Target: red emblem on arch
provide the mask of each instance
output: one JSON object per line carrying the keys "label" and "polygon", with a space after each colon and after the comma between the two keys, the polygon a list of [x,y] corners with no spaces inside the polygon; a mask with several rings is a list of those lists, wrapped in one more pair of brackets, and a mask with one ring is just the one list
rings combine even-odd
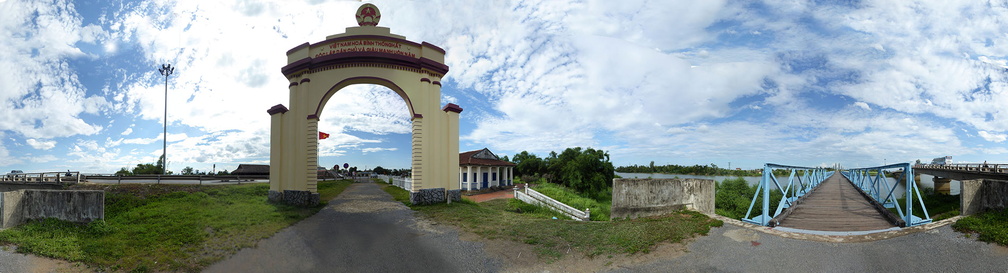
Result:
{"label": "red emblem on arch", "polygon": [[374,5],[370,4],[365,4],[360,7],[356,15],[359,26],[376,26],[380,19],[380,11]]}

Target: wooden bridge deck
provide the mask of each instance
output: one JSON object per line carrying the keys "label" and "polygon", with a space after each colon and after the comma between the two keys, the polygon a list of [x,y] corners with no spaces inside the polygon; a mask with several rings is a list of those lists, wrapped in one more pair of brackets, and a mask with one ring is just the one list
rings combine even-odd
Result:
{"label": "wooden bridge deck", "polygon": [[884,218],[845,177],[838,173],[828,178],[806,197],[804,201],[796,206],[791,214],[786,217],[778,226],[800,229],[824,231],[863,231],[887,229],[895,226]]}

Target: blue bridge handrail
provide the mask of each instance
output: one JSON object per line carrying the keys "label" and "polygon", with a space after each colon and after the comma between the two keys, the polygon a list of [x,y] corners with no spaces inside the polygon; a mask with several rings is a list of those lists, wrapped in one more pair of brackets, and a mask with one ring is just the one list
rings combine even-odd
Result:
{"label": "blue bridge handrail", "polygon": [[[840,172],[858,188],[880,204],[887,208],[895,208],[898,213],[900,218],[905,221],[906,227],[914,226],[933,222],[922,199],[920,190],[914,181],[913,169],[911,163],[899,163],[881,166],[853,169]],[[905,206],[901,206],[894,195],[897,185],[901,183],[905,184]],[[900,169],[903,171],[898,176],[894,175],[895,183],[889,185],[885,172],[895,169]],[[914,197],[916,197],[917,203],[923,212],[924,218],[913,215],[914,209]]]}
{"label": "blue bridge handrail", "polygon": [[[770,220],[780,214],[785,209],[793,205],[795,201],[809,192],[824,181],[827,177],[831,176],[834,172],[818,167],[806,167],[782,165],[778,164],[766,163],[764,169],[762,177],[745,216],[741,220],[745,222],[766,226],[770,225]],[[773,215],[768,214],[769,210],[771,186],[783,194]],[[788,179],[786,185],[782,187],[773,171],[778,169],[789,170]],[[762,207],[760,215],[750,218],[757,199],[762,195]]]}

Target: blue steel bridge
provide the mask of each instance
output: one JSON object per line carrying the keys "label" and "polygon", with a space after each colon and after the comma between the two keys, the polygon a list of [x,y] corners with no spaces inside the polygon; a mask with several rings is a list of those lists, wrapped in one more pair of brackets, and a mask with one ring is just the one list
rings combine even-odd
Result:
{"label": "blue steel bridge", "polygon": [[[946,167],[902,163],[873,167],[844,170],[837,172],[819,168],[768,164],[764,166],[763,176],[743,221],[758,225],[789,228],[799,231],[839,232],[843,234],[860,234],[925,224],[933,221],[921,198],[921,191],[913,180],[915,171],[962,180],[973,179],[1008,179],[1008,164],[962,164]],[[903,184],[902,196],[907,198],[899,203],[896,192],[898,184]],[[777,200],[771,200],[771,191],[779,191],[784,194]],[[788,177],[777,177],[773,170],[784,170]],[[775,211],[770,211],[770,201],[777,204]],[[754,208],[760,208],[758,215],[754,215]],[[887,178],[892,178],[897,182],[890,184]]]}

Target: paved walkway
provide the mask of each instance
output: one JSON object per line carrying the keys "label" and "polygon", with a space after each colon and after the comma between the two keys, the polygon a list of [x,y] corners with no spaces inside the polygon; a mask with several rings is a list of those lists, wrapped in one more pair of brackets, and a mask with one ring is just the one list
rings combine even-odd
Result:
{"label": "paved walkway", "polygon": [[507,199],[514,198],[514,193],[513,189],[506,189],[508,190],[503,190],[495,192],[488,193],[469,196],[463,196],[463,198],[473,201],[478,203],[498,199]]}
{"label": "paved walkway", "polygon": [[460,240],[457,231],[415,217],[414,212],[392,198],[373,183],[354,183],[319,213],[279,232],[271,238],[259,242],[256,248],[241,250],[230,258],[208,267],[205,272],[495,272],[502,266],[499,260],[487,257],[482,244]]}
{"label": "paved walkway", "polygon": [[814,191],[804,198],[804,201],[796,206],[793,212],[782,221],[779,226],[806,230],[827,231],[864,231],[890,229],[894,226],[880,214],[862,194],[842,175],[837,172],[816,187]]}
{"label": "paved walkway", "polygon": [[850,272],[1008,272],[1008,248],[976,241],[952,230],[949,226],[880,241],[857,243],[829,243],[783,238],[727,224],[720,228],[712,229],[708,236],[700,237],[688,245],[687,254],[650,263],[615,268],[612,272]]}

